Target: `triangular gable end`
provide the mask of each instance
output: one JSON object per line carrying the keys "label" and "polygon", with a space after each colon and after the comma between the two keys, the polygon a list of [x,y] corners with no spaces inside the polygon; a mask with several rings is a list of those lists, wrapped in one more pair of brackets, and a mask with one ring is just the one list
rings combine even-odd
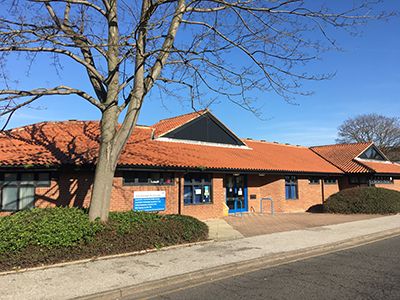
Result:
{"label": "triangular gable end", "polygon": [[357,158],[362,159],[380,161],[388,161],[388,158],[373,144],[370,145],[370,146],[359,155],[358,154]]}
{"label": "triangular gable end", "polygon": [[236,146],[246,146],[238,137],[213,115],[207,111],[196,118],[171,131],[164,134],[159,137],[180,140],[199,142],[209,143],[224,144]]}

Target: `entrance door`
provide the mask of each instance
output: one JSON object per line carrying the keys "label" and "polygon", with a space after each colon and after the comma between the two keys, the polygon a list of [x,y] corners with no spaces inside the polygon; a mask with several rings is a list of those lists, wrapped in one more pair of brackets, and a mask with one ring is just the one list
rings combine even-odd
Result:
{"label": "entrance door", "polygon": [[229,208],[229,213],[242,212],[247,211],[247,179],[245,175],[234,176],[232,175],[226,175],[226,203]]}

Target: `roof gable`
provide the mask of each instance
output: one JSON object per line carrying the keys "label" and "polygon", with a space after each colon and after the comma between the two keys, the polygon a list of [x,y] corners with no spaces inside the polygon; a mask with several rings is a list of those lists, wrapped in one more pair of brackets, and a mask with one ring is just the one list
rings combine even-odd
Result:
{"label": "roof gable", "polygon": [[235,146],[245,146],[245,144],[229,129],[221,122],[211,113],[208,110],[199,115],[176,128],[168,132],[161,135],[162,137],[167,138],[179,140],[201,142],[219,144],[223,144]]}
{"label": "roof gable", "polygon": [[388,161],[388,160],[384,154],[373,144],[370,145],[370,146],[359,155],[358,154],[357,158],[362,159],[372,160],[377,161]]}

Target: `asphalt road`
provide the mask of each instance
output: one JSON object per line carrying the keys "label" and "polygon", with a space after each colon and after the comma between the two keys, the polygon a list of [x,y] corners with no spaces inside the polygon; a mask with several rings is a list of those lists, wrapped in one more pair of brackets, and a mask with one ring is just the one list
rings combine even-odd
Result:
{"label": "asphalt road", "polygon": [[400,237],[393,238],[354,248],[271,268],[260,270],[242,275],[189,288],[158,296],[152,299],[225,299],[233,300],[238,299],[353,299],[400,299]]}

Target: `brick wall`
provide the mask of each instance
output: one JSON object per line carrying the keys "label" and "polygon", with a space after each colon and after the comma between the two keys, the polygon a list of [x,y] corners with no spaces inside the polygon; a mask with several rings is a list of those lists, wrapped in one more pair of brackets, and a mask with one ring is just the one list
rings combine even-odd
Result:
{"label": "brick wall", "polygon": [[[133,209],[134,191],[166,191],[166,210],[159,213],[168,214],[178,214],[180,212],[185,215],[190,215],[202,219],[215,218],[223,216],[223,211],[225,200],[225,191],[223,188],[223,179],[222,175],[215,175],[213,179],[212,196],[212,203],[208,204],[188,205],[184,205],[183,200],[183,173],[175,173],[174,185],[159,185],[135,186],[123,185],[122,172],[117,172],[114,178],[110,206],[110,211],[128,211]],[[92,189],[93,179],[93,173],[82,171],[71,172],[63,172],[56,178],[52,178],[50,187],[44,187],[36,188],[36,196],[35,207],[64,206],[89,207],[90,202],[90,197]],[[181,182],[181,205],[179,205],[179,182]]]}
{"label": "brick wall", "polygon": [[[223,212],[225,200],[225,189],[223,185],[223,175],[219,174],[214,174],[213,178],[212,195],[212,204],[183,205],[182,206],[182,214],[194,216],[200,219],[218,218],[223,216]],[[182,181],[182,191],[183,189],[183,179]]]}
{"label": "brick wall", "polygon": [[397,178],[393,180],[393,184],[377,184],[374,186],[378,187],[400,191],[400,177],[398,180]]}
{"label": "brick wall", "polygon": [[[278,213],[289,212],[303,212],[312,206],[318,204],[322,204],[322,181],[318,184],[310,184],[308,178],[309,177],[298,177],[298,199],[292,200],[286,200],[285,195],[285,181],[283,176],[273,175],[260,176],[256,175],[248,175],[249,212],[260,212],[260,198],[269,197],[273,197],[274,207],[274,211]],[[323,184],[325,199],[339,190],[338,184]],[[270,201],[263,201],[263,213],[271,213],[271,206]],[[256,195],[256,200],[250,199],[252,195]]]}

